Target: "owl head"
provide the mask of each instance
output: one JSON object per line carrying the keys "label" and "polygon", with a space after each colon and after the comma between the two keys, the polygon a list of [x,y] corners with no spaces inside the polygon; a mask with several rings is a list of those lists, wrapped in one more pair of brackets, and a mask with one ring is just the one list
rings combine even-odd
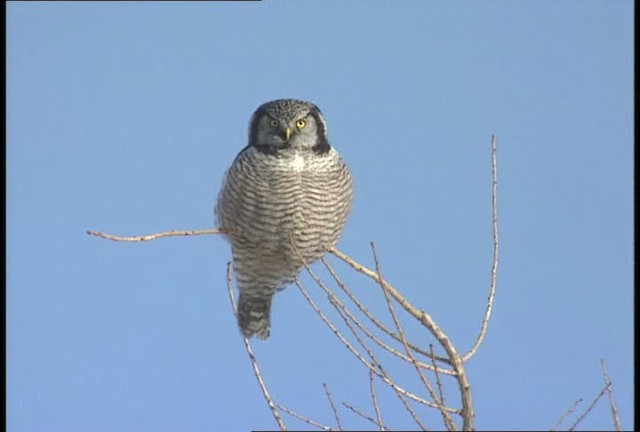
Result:
{"label": "owl head", "polygon": [[312,103],[294,99],[279,99],[262,104],[255,112],[250,120],[249,133],[249,146],[254,146],[260,151],[270,154],[276,154],[285,149],[308,150],[320,154],[328,152],[330,148],[328,141],[326,123],[319,108]]}

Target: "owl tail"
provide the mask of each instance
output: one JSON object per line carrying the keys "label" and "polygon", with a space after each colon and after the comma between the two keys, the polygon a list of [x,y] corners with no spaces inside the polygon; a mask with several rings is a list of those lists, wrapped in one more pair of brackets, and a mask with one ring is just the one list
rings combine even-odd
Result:
{"label": "owl tail", "polygon": [[238,305],[238,325],[244,337],[248,338],[255,336],[260,339],[267,339],[270,334],[270,315],[273,293],[269,294],[262,293],[258,295],[245,292],[241,292],[239,296]]}

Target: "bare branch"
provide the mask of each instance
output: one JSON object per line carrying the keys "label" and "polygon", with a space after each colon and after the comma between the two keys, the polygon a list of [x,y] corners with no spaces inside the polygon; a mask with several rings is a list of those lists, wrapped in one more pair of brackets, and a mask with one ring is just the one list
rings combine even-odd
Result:
{"label": "bare branch", "polygon": [[[352,345],[322,311],[313,300],[302,284],[296,279],[295,283],[298,287],[307,301],[322,320],[332,331],[339,339],[342,343],[355,357],[359,359],[362,364],[379,377],[395,391],[420,403],[437,409],[437,405],[418,396],[400,387],[386,375],[380,364],[371,351],[366,346],[344,315],[343,318],[350,329],[356,338],[366,351],[368,355],[372,358],[373,364],[366,360],[362,354]],[[459,413],[459,411],[448,407],[449,412]]]}
{"label": "bare branch", "polygon": [[353,412],[359,416],[369,421],[382,429],[383,425],[379,424],[376,420],[369,416],[365,414],[361,411],[349,404],[345,402],[341,402],[345,407]]}
{"label": "bare branch", "polygon": [[[343,305],[339,304],[339,300],[325,287],[329,296],[329,300],[341,316],[349,329],[370,358],[372,363],[368,363],[370,373],[373,373],[381,379],[385,383],[391,387],[398,396],[406,396],[414,400],[431,408],[439,408],[437,404],[428,401],[398,386],[390,376],[386,372],[381,363],[373,352],[364,342],[349,320],[347,313],[351,313]],[[460,414],[460,411],[453,408],[445,407],[443,408],[449,412]]]}
{"label": "bare branch", "polygon": [[556,423],[550,431],[554,431],[561,426],[561,425],[566,419],[569,416],[574,412],[577,407],[583,400],[581,397],[574,402],[571,406],[561,417]]}
{"label": "bare branch", "polygon": [[370,369],[369,376],[370,392],[375,413],[376,413],[377,422],[381,431],[386,430],[382,417],[377,397],[375,390],[374,378],[374,374]]}
{"label": "bare branch", "polygon": [[613,420],[616,431],[622,431],[622,427],[616,405],[614,399],[612,384],[609,378],[606,366],[605,360],[601,358],[601,367],[607,389],[610,405]]}
{"label": "bare branch", "polygon": [[[433,408],[438,408],[438,405],[416,395],[398,386],[384,371],[380,363],[372,352],[361,339],[358,333],[353,327],[340,307],[335,307],[354,336],[367,353],[377,367],[375,368],[349,343],[314,302],[297,278],[295,283],[301,291],[306,299],[323,321],[341,341],[365,366],[379,377],[395,391],[399,392],[418,402]],[[290,236],[290,244],[300,259],[304,267],[314,280],[325,292],[328,296],[331,303],[335,306],[339,301],[331,291],[313,271],[299,251],[292,238]],[[460,413],[456,409],[445,407],[448,412]],[[386,284],[386,281],[382,281]]]}
{"label": "bare branch", "polygon": [[310,425],[318,428],[325,431],[332,431],[336,430],[328,426],[308,418],[278,403],[278,407],[284,412]]}
{"label": "bare branch", "polygon": [[[387,303],[388,309],[396,327],[397,332],[401,337],[403,345],[411,363],[413,364],[419,376],[425,387],[436,404],[443,418],[443,420],[448,430],[452,431],[457,429],[453,421],[447,412],[440,398],[435,393],[431,385],[421,369],[418,365],[414,356],[406,341],[405,333],[401,325],[389,296],[381,282],[380,284],[381,288]],[[381,274],[380,263],[374,243],[371,241],[371,247],[376,269],[377,276],[380,281],[384,280],[383,279]]]}
{"label": "bare branch", "polygon": [[607,391],[610,385],[610,383],[604,387],[600,392],[598,395],[592,402],[585,411],[574,423],[568,430],[571,431],[575,430],[575,429],[579,424],[593,409],[597,403]]}
{"label": "bare branch", "polygon": [[[339,277],[333,268],[325,257],[322,257],[322,262],[336,282],[363,314],[381,330],[394,339],[399,342],[401,342],[400,336],[395,333],[379,321],[359,300],[346,286]],[[397,356],[403,358],[403,360],[408,361],[408,358],[381,341],[374,339],[375,342],[388,351]],[[411,349],[425,356],[430,357],[432,354],[412,343],[408,342]],[[435,360],[445,363],[450,364],[450,360],[446,358],[438,356],[435,356]],[[452,375],[455,374],[452,370],[440,368],[440,373]],[[433,366],[420,362],[419,361],[420,366],[431,370]]]}
{"label": "bare branch", "polygon": [[[253,368],[254,374],[257,380],[268,405],[281,431],[286,431],[287,429],[278,412],[274,404],[271,396],[264,381],[256,358],[253,352],[250,344],[247,338],[242,337],[246,350]],[[227,287],[232,309],[237,320],[237,309],[232,287],[232,266],[230,261],[227,265]]]}
{"label": "bare branch", "polygon": [[150,241],[165,237],[180,236],[198,236],[202,235],[225,234],[219,229],[202,229],[198,230],[174,230],[139,236],[120,236],[101,232],[93,230],[88,230],[87,234],[114,241],[125,242],[143,242]]}
{"label": "bare branch", "polygon": [[490,281],[490,287],[484,319],[483,319],[480,332],[472,348],[462,357],[462,361],[466,362],[475,354],[485,338],[494,303],[496,288],[498,261],[498,248],[499,244],[498,231],[498,217],[497,194],[498,179],[497,176],[497,138],[493,134],[491,143],[492,149],[491,155],[492,159],[492,217],[493,239],[493,256]]}
{"label": "bare branch", "polygon": [[395,392],[396,394],[403,404],[405,408],[422,431],[426,431],[428,430],[424,424],[422,423],[420,419],[415,412],[408,401],[406,400],[405,396],[398,392]]}
{"label": "bare branch", "polygon": [[325,394],[329,402],[331,407],[339,430],[342,431],[343,429],[341,422],[340,417],[330,392],[329,393],[328,387],[324,382],[323,385],[323,389],[324,387]]}
{"label": "bare branch", "polygon": [[[379,346],[393,355],[407,362],[411,362],[411,359],[407,356],[385,343],[377,337],[363,324],[355,316],[328,288],[321,286],[329,298],[333,306],[336,307],[341,316],[346,315],[349,321],[353,322],[362,332]],[[354,303],[358,304],[361,311],[364,309],[368,314],[369,312],[358,300],[342,281],[338,277],[337,275],[334,275],[334,279],[349,296],[353,296]],[[433,361],[431,365],[417,360],[416,363],[422,368],[434,370]],[[447,369],[439,368],[439,372],[444,374],[455,375],[454,371]],[[334,270],[326,263],[331,272]],[[408,345],[412,347],[414,345],[410,344]]]}
{"label": "bare branch", "polygon": [[[439,368],[435,367],[435,361],[433,356],[432,355],[432,360],[434,363],[434,369],[439,396],[440,402],[441,400],[442,405],[445,405],[445,398],[442,385],[439,374]],[[433,344],[429,344],[430,349],[433,353]]]}
{"label": "bare branch", "polygon": [[446,334],[440,328],[426,311],[422,311],[418,309],[406,300],[396,289],[383,279],[380,279],[375,272],[356,262],[348,256],[335,248],[332,248],[328,251],[343,261],[348,264],[357,271],[369,277],[375,281],[383,285],[384,289],[411,315],[424,325],[438,341],[450,357],[453,368],[457,375],[457,379],[460,390],[462,402],[463,430],[472,430],[474,418],[473,404],[471,398],[470,387],[463,364],[462,360],[456,349]]}
{"label": "bare branch", "polygon": [[[374,372],[379,377],[395,391],[417,402],[436,409],[437,405],[406,390],[399,386],[384,373],[379,363],[371,351],[363,343],[355,330],[343,316],[343,318],[360,343],[365,347],[369,356],[374,358],[374,364],[367,361],[364,357],[344,336],[315,303],[306,290],[298,280],[294,282],[301,291],[307,301],[324,322],[340,340],[344,346],[370,370]],[[451,408],[446,408],[448,412],[457,413],[461,411]],[[373,365],[375,364],[378,368]]]}
{"label": "bare branch", "polygon": [[353,346],[335,326],[326,316],[313,300],[298,280],[296,280],[295,283],[301,291],[307,302],[311,305],[315,312],[319,315],[322,320],[332,331],[345,347],[351,351],[353,355],[357,358],[369,369],[373,367],[364,357],[360,352],[356,350]]}

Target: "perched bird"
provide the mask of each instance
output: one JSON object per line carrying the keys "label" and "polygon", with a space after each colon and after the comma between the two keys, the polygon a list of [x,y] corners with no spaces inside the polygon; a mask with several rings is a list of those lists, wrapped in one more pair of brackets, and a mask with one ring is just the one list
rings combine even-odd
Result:
{"label": "perched bird", "polygon": [[239,294],[238,307],[238,326],[245,337],[268,338],[270,333],[270,310],[274,293],[293,281],[304,265],[300,256],[309,264],[321,257],[327,248],[335,246],[345,226],[352,203],[352,180],[349,170],[336,150],[329,145],[326,123],[318,107],[311,103],[293,99],[283,99],[267,102],[259,107],[250,119],[248,144],[237,156],[226,174],[216,207],[217,226],[222,229],[232,246],[233,263]]}

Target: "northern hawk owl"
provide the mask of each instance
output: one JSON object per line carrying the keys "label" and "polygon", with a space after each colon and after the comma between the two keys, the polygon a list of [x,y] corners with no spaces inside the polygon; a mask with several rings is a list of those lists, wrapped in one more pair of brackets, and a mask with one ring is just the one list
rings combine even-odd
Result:
{"label": "northern hawk owl", "polygon": [[237,156],[226,174],[216,207],[217,224],[231,243],[234,269],[239,292],[238,309],[238,326],[245,337],[268,338],[270,333],[270,310],[274,293],[293,281],[303,266],[300,254],[308,264],[319,259],[328,248],[336,245],[346,223],[352,204],[352,180],[349,170],[336,150],[329,144],[326,123],[318,107],[311,103],[293,99],[282,99],[263,103],[250,118],[248,144]]}

